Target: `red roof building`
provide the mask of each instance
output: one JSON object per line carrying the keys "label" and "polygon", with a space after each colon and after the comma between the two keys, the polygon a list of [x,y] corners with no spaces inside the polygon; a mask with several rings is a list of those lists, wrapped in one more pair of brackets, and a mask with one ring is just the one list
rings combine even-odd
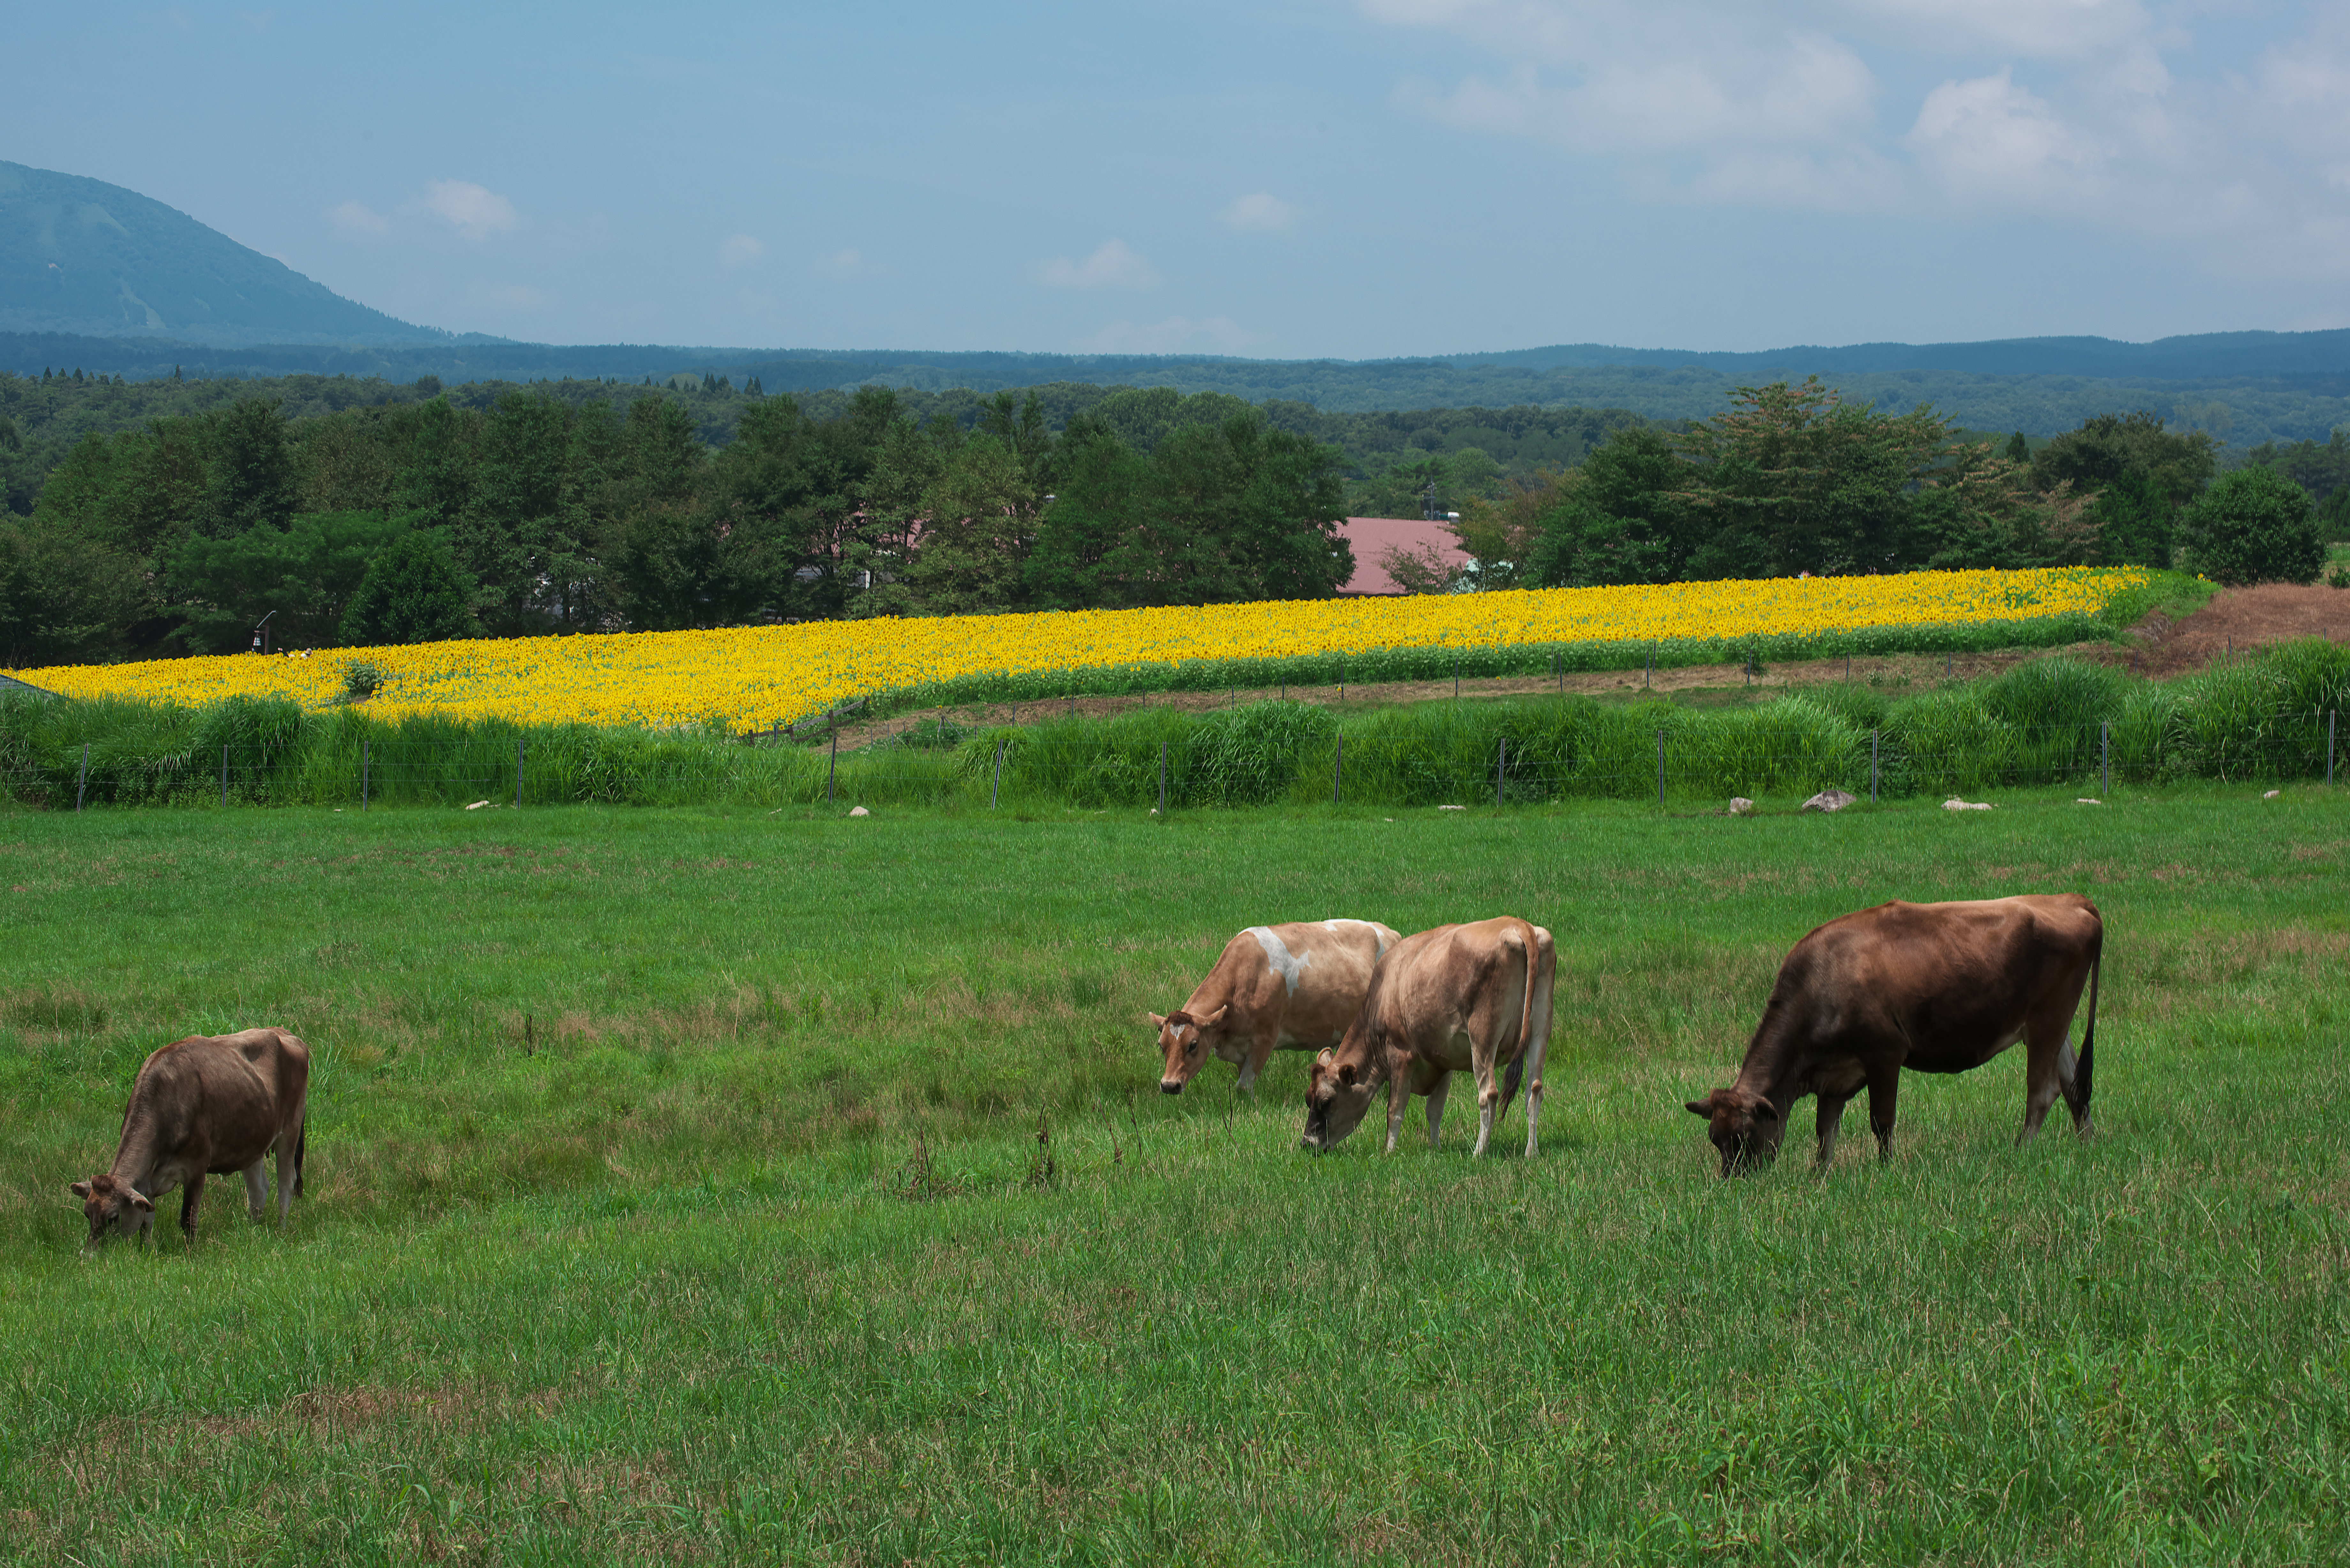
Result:
{"label": "red roof building", "polygon": [[1389,547],[1418,555],[1422,545],[1433,546],[1439,559],[1448,565],[1467,566],[1471,559],[1448,524],[1419,519],[1348,517],[1339,529],[1354,554],[1355,574],[1337,591],[1342,595],[1398,595],[1407,591],[1396,584],[1380,564],[1379,558]]}

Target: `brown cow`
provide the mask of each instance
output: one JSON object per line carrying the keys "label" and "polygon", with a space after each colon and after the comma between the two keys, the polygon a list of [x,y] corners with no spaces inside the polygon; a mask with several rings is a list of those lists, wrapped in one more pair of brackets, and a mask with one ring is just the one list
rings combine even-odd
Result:
{"label": "brown cow", "polygon": [[1185,1005],[1168,1015],[1148,1014],[1157,1028],[1163,1062],[1161,1092],[1177,1094],[1211,1054],[1239,1066],[1238,1089],[1250,1090],[1275,1049],[1315,1050],[1336,1043],[1355,1018],[1379,956],[1401,940],[1395,930],[1372,921],[1332,919],[1251,928],[1233,937]]}
{"label": "brown cow", "polygon": [[[1483,1155],[1496,1122],[1530,1066],[1525,1155],[1535,1154],[1543,1058],[1551,1027],[1555,954],[1550,932],[1517,918],[1504,917],[1471,924],[1440,927],[1406,938],[1379,960],[1360,1011],[1336,1049],[1322,1051],[1311,1069],[1303,1147],[1326,1152],[1360,1125],[1377,1086],[1384,1080],[1388,1088],[1388,1153],[1395,1150],[1410,1094],[1427,1096],[1430,1143],[1436,1146],[1451,1073],[1466,1066],[1478,1085],[1481,1121],[1472,1158]],[[1507,1084],[1496,1085],[1496,1071],[1508,1067]]]}
{"label": "brown cow", "polygon": [[89,1179],[70,1184],[89,1224],[88,1246],[119,1230],[145,1241],[154,1217],[154,1199],[176,1186],[184,1186],[180,1224],[191,1242],[206,1174],[242,1172],[254,1220],[263,1219],[269,1192],[264,1156],[276,1153],[280,1222],[301,1189],[308,1053],[302,1041],[282,1029],[258,1028],[219,1037],[189,1037],[163,1046],[146,1059],[134,1082],[111,1168]]}
{"label": "brown cow", "polygon": [[[2102,920],[2088,898],[2068,893],[1922,905],[1896,901],[1842,917],[1810,932],[1785,958],[1735,1083],[1685,1108],[1708,1119],[1725,1177],[1773,1158],[1794,1102],[1805,1094],[1817,1095],[1818,1164],[1831,1159],[1845,1105],[1865,1085],[1881,1156],[1889,1151],[1900,1070],[1957,1074],[1982,1064],[2022,1038],[2027,1042],[2027,1103],[2020,1142],[2031,1139],[2061,1094],[2081,1132],[2088,1130]],[[2085,982],[2090,1009],[2076,1062],[2067,1036]]]}

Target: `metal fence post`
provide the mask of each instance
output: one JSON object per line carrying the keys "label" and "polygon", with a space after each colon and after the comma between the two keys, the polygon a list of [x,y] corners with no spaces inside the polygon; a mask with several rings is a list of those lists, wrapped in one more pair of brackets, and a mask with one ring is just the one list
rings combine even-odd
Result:
{"label": "metal fence post", "polygon": [[991,791],[991,810],[995,809],[1000,797],[1001,773],[1007,742],[999,741],[996,748],[993,770],[993,780]]}
{"label": "metal fence post", "polygon": [[222,749],[222,757],[220,777],[221,797],[222,805],[225,807],[228,803],[228,768],[229,748],[225,743]]}
{"label": "metal fence post", "polygon": [[1500,739],[1497,759],[1495,794],[1495,806],[1500,809],[1503,803],[1503,789],[1506,769],[1506,737]]}
{"label": "metal fence post", "polygon": [[830,755],[827,769],[827,798],[828,805],[835,803],[835,782],[837,774],[837,723],[836,716],[831,729]]}
{"label": "metal fence post", "polygon": [[523,790],[523,773],[525,755],[525,741],[518,737],[517,742],[516,766],[516,783],[514,805],[518,808],[522,801]]}
{"label": "metal fence post", "polygon": [[1340,803],[1343,771],[1343,734],[1336,738],[1334,755],[1334,772],[1333,800],[1334,807]]}
{"label": "metal fence post", "polygon": [[1159,803],[1158,815],[1165,817],[1167,806],[1167,742],[1162,740],[1159,751]]}
{"label": "metal fence post", "polygon": [[76,809],[78,814],[82,811],[85,798],[89,743],[86,741],[83,747],[77,787],[77,805]]}
{"label": "metal fence post", "polygon": [[2101,724],[2101,795],[2110,796],[2110,721],[2103,721]]}
{"label": "metal fence post", "polygon": [[1665,804],[1665,732],[1660,728],[1657,732],[1657,771],[1658,798],[1660,807]]}
{"label": "metal fence post", "polygon": [[1878,801],[1878,783],[1879,730],[1871,729],[1871,753],[1870,798],[1872,805]]}

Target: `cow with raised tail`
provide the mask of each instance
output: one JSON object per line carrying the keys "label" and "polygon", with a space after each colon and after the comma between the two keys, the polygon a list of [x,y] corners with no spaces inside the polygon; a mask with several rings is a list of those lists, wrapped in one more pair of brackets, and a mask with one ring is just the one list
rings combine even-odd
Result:
{"label": "cow with raised tail", "polygon": [[182,1186],[181,1227],[191,1243],[206,1175],[237,1172],[244,1177],[252,1219],[263,1219],[270,1192],[264,1158],[276,1154],[280,1222],[301,1189],[309,1053],[302,1041],[283,1029],[258,1028],[224,1036],[185,1038],[154,1051],[139,1069],[125,1112],[117,1152],[109,1170],[70,1187],[84,1204],[90,1247],[118,1232],[145,1241],[152,1226],[155,1198]]}
{"label": "cow with raised tail", "polygon": [[1316,1050],[1337,1042],[1357,1012],[1378,957],[1401,940],[1396,931],[1377,922],[1337,919],[1251,928],[1232,938],[1210,972],[1182,1007],[1164,1016],[1150,1012],[1163,1060],[1161,1092],[1178,1095],[1210,1056],[1233,1063],[1240,1070],[1236,1087],[1250,1091],[1274,1050]]}
{"label": "cow with raised tail", "polygon": [[[2020,1144],[2035,1137],[2050,1106],[2063,1097],[2080,1133],[2088,1132],[2102,919],[2085,897],[2064,893],[1934,904],[1893,902],[1842,917],[1806,934],[1783,961],[1736,1082],[1685,1106],[1707,1120],[1724,1178],[1773,1159],[1795,1100],[1816,1095],[1817,1162],[1830,1162],[1846,1101],[1865,1086],[1881,1157],[1889,1153],[1900,1072],[1960,1073],[1985,1064],[2019,1040],[2026,1042],[2027,1098]],[[2067,1038],[2085,986],[2090,1002],[2077,1059]]]}
{"label": "cow with raised tail", "polygon": [[1485,1153],[1492,1130],[1523,1075],[1528,1077],[1526,1157],[1536,1154],[1543,1058],[1550,1033],[1556,959],[1551,933],[1519,918],[1504,917],[1470,924],[1440,927],[1409,937],[1381,957],[1359,1012],[1336,1047],[1321,1052],[1311,1069],[1303,1147],[1326,1153],[1361,1124],[1377,1087],[1388,1087],[1387,1152],[1396,1150],[1409,1096],[1427,1096],[1429,1140],[1435,1147],[1451,1074],[1467,1067],[1479,1088],[1480,1125],[1472,1158]]}

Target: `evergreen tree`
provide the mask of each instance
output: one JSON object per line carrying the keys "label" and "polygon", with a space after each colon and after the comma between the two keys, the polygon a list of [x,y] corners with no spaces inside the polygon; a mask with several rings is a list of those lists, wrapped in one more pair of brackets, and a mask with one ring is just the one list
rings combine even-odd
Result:
{"label": "evergreen tree", "polygon": [[440,640],[467,636],[474,630],[471,603],[473,585],[459,566],[444,535],[438,529],[420,526],[398,539],[371,561],[339,624],[338,638],[344,646],[369,646]]}

